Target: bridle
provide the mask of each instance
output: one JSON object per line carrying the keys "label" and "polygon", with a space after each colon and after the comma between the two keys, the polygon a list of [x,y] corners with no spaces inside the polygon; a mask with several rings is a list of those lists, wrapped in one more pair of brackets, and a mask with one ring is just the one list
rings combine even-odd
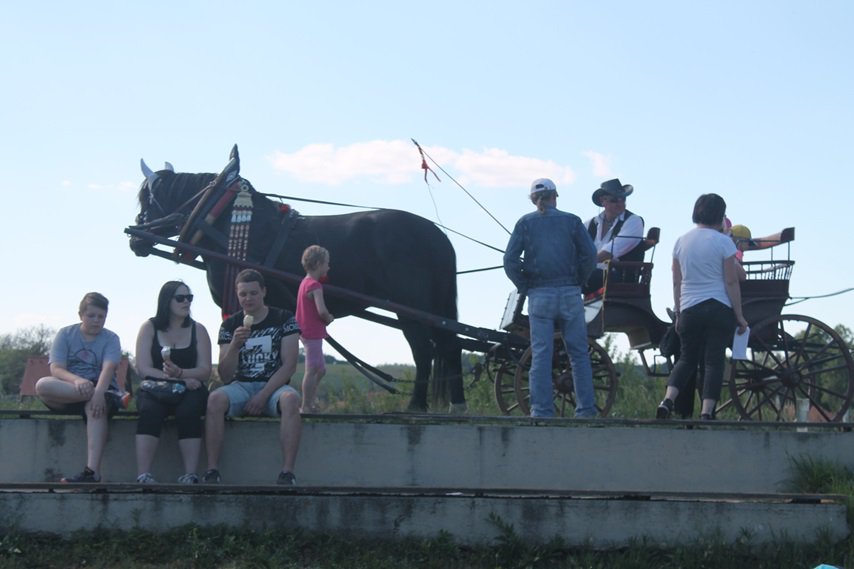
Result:
{"label": "bridle", "polygon": [[[212,181],[193,195],[172,212],[167,214],[164,207],[157,198],[154,190],[161,181],[159,177],[149,177],[144,183],[146,187],[148,204],[137,218],[138,223],[134,226],[136,229],[151,230],[166,228],[175,228],[179,234],[186,226],[192,217],[191,207],[197,200],[201,203],[200,197],[204,197],[213,187],[217,180]],[[160,215],[150,221],[148,220],[156,215]]]}

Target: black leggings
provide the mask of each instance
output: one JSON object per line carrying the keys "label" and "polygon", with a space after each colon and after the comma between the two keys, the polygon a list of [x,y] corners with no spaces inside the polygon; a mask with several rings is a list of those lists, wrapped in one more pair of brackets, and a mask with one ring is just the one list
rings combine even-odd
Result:
{"label": "black leggings", "polygon": [[701,358],[704,366],[702,399],[719,400],[725,364],[726,348],[731,345],[736,326],[736,322],[733,310],[720,302],[710,299],[682,311],[678,321],[677,328],[681,343],[681,354],[672,371],[667,384],[677,388],[681,391],[687,388]]}
{"label": "black leggings", "polygon": [[179,439],[201,438],[203,430],[203,423],[202,418],[206,411],[208,392],[207,388],[203,386],[194,390],[187,390],[179,403],[171,405],[164,403],[147,392],[139,390],[137,398],[137,406],[139,413],[137,428],[137,435],[149,435],[159,438],[164,420],[171,414],[175,415]]}

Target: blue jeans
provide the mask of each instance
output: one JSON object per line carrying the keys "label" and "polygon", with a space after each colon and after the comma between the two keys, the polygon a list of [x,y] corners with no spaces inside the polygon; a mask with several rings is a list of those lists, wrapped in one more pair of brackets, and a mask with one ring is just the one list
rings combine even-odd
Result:
{"label": "blue jeans", "polygon": [[531,403],[531,417],[551,417],[555,415],[552,375],[555,324],[557,324],[570,359],[576,400],[576,417],[591,417],[596,415],[591,361],[588,350],[587,332],[580,286],[537,287],[528,291],[528,313],[530,325],[532,357],[529,375],[529,384]]}

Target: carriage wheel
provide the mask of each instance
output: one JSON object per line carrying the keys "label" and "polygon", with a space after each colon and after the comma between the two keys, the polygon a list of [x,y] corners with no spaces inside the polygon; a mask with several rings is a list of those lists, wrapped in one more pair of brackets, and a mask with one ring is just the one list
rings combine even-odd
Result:
{"label": "carriage wheel", "polygon": [[506,361],[501,363],[496,372],[494,383],[494,391],[496,403],[501,411],[504,415],[522,415],[526,413],[520,405],[516,397],[515,384],[515,376],[517,367],[513,362]]}
{"label": "carriage wheel", "polygon": [[[588,338],[589,352],[591,359],[596,407],[601,417],[607,416],[615,400],[617,389],[617,373],[612,361],[606,350],[598,345],[592,338]],[[575,398],[570,361],[561,337],[556,333],[552,370],[556,416],[573,416],[575,409]],[[516,369],[514,384],[517,401],[522,414],[530,415],[530,401],[528,377],[531,360],[531,347],[529,346],[522,355]]]}
{"label": "carriage wheel", "polygon": [[503,415],[518,415],[522,412],[516,399],[514,383],[516,368],[516,362],[522,350],[518,348],[498,345],[487,353],[485,360],[485,367],[488,378],[492,381],[496,403]]}
{"label": "carriage wheel", "polygon": [[849,408],[854,392],[854,361],[845,342],[833,329],[816,319],[798,315],[785,315],[763,320],[751,329],[747,360],[734,360],[731,365],[729,385],[733,406],[745,420],[773,421],[797,421],[797,405],[799,401],[808,406],[808,420],[819,422],[841,421]]}

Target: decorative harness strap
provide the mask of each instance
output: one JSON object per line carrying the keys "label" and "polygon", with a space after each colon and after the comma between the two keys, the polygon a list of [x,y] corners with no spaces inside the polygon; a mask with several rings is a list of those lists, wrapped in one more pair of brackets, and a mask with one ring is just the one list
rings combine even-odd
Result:
{"label": "decorative harness strap", "polygon": [[248,247],[249,231],[252,219],[253,204],[249,186],[242,178],[239,186],[240,190],[236,197],[232,211],[230,226],[228,247],[227,252],[229,256],[245,261],[247,257]]}
{"label": "decorative harness strap", "polygon": [[[234,202],[231,217],[227,250],[228,256],[242,261],[247,260],[248,247],[253,208],[250,186],[246,181],[241,178],[234,185],[240,187]],[[239,268],[232,264],[228,264],[225,271],[223,287],[222,312],[224,318],[240,309],[236,295],[234,282]],[[227,191],[223,199],[230,195]]]}

